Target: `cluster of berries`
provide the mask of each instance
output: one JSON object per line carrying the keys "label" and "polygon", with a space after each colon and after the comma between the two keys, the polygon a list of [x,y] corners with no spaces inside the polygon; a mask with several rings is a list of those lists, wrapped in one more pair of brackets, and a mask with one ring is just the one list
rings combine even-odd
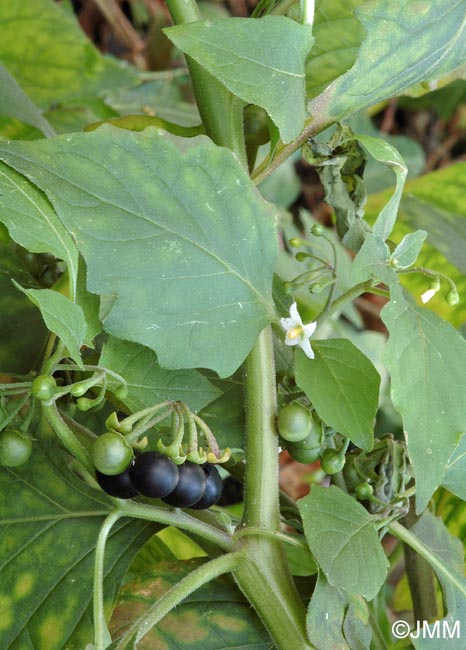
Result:
{"label": "cluster of berries", "polygon": [[146,451],[135,457],[123,472],[113,475],[109,475],[96,470],[96,477],[99,484],[106,493],[117,498],[128,499],[141,495],[151,498],[161,499],[166,503],[174,507],[195,509],[199,510],[208,508],[217,503],[223,492],[223,482],[215,465],[207,462],[201,465],[187,461],[180,465],[176,465],[168,456],[152,451]]}

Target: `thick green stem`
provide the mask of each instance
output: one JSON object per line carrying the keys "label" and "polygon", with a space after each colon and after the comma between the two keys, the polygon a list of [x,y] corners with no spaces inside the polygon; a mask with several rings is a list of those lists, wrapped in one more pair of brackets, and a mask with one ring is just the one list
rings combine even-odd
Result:
{"label": "thick green stem", "polygon": [[134,637],[135,645],[168,613],[188,596],[208,582],[224,574],[234,571],[239,565],[243,559],[243,555],[238,552],[224,555],[208,562],[190,573],[182,580],[176,584],[155,603],[149,609],[145,614],[135,621],[116,646],[116,650],[124,650]]}
{"label": "thick green stem", "polygon": [[[261,334],[246,362],[245,371],[246,411],[247,418],[246,435],[246,485],[243,519],[236,542],[237,548],[245,552],[247,560],[233,573],[238,585],[256,610],[279,650],[306,650],[311,647],[306,638],[304,609],[291,577],[282,542],[278,539],[267,534],[278,532],[280,528],[278,476],[278,437],[275,429],[276,399],[275,374],[271,328],[267,327]],[[252,528],[259,534],[245,535],[242,531]],[[260,531],[267,533],[261,536]]]}
{"label": "thick green stem", "polygon": [[274,531],[279,530],[278,453],[278,438],[275,427],[276,407],[275,369],[273,356],[272,333],[270,328],[266,328],[261,334],[256,344],[249,355],[245,367],[245,391],[247,423],[246,427],[247,455],[245,478],[246,488],[242,526]]}
{"label": "thick green stem", "polygon": [[[403,548],[405,559],[406,573],[413,603],[413,609],[415,620],[418,621],[431,620],[437,617],[438,613],[436,593],[436,584],[434,572],[430,564],[408,545],[403,543]],[[411,499],[410,510],[404,518],[402,523],[409,529],[414,525],[419,518],[415,513],[414,506],[414,499]]]}
{"label": "thick green stem", "polygon": [[[244,102],[230,92],[206,70],[190,57],[186,57],[187,62],[199,111],[208,136],[218,145],[227,147],[234,152],[244,168],[247,169],[247,158],[244,140],[243,117]],[[203,20],[195,0],[167,0],[166,3],[175,24],[179,24]]]}

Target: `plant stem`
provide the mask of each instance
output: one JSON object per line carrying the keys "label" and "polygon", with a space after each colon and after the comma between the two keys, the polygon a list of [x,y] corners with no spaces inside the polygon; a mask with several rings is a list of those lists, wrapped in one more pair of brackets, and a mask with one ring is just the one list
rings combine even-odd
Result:
{"label": "plant stem", "polygon": [[232,547],[232,542],[230,536],[225,532],[192,516],[185,513],[178,509],[158,507],[130,501],[119,501],[119,510],[122,515],[174,526],[195,534],[215,544],[226,551],[230,551]]}
{"label": "plant stem", "polygon": [[[237,548],[244,551],[248,559],[233,573],[238,585],[256,610],[279,650],[307,650],[310,646],[306,637],[304,621],[304,609],[291,577],[282,542],[274,536],[280,529],[278,475],[278,437],[275,429],[276,399],[275,374],[271,327],[266,327],[248,357],[245,367],[246,417],[246,485],[243,520],[236,541]],[[248,535],[244,533],[249,527],[259,534]]]}
{"label": "plant stem", "polygon": [[95,557],[94,580],[94,591],[93,610],[95,634],[95,650],[105,650],[111,642],[111,639],[105,619],[104,608],[103,586],[104,576],[104,558],[106,542],[111,529],[116,522],[122,515],[118,512],[112,512],[105,520],[100,530],[96,545]]}
{"label": "plant stem", "polygon": [[246,488],[244,502],[243,526],[275,531],[279,529],[278,464],[278,437],[275,429],[276,403],[275,370],[273,355],[272,333],[270,328],[266,328],[261,334],[256,344],[248,356],[245,367],[245,387],[247,415],[246,430],[246,449],[247,457],[245,477]]}
{"label": "plant stem", "polygon": [[[244,102],[230,92],[206,70],[190,57],[186,58],[199,111],[208,135],[216,144],[226,147],[233,151],[245,170],[248,169],[246,150],[244,140],[243,117]],[[166,3],[175,24],[186,23],[203,20],[195,0],[167,0]]]}
{"label": "plant stem", "polygon": [[[466,589],[463,583],[463,578],[452,569],[446,566],[440,558],[432,552],[430,548],[424,544],[421,540],[398,522],[393,522],[388,527],[389,532],[400,540],[407,544],[431,565],[439,577],[445,578],[452,586],[459,590],[462,595],[466,596]],[[457,581],[456,576],[460,579]]]}
{"label": "plant stem", "polygon": [[[414,618],[417,621],[431,620],[438,616],[435,576],[432,568],[429,563],[404,542],[403,549],[405,560],[405,564],[409,587],[412,597]],[[403,519],[403,523],[408,529],[412,527],[419,518],[415,513],[414,508],[414,499],[410,499],[410,510]]]}
{"label": "plant stem", "polygon": [[234,571],[243,559],[243,555],[238,552],[226,554],[210,561],[191,572],[162,596],[139,618],[134,622],[118,643],[115,650],[123,650],[134,637],[134,643],[136,644],[168,613],[192,593],[208,582],[226,573]]}
{"label": "plant stem", "polygon": [[316,135],[332,124],[332,120],[323,111],[322,115],[317,115],[306,120],[304,129],[297,139],[288,144],[279,143],[273,153],[273,158],[268,157],[257,167],[252,176],[255,183],[259,184],[278,167],[287,160],[290,155],[310,138]]}
{"label": "plant stem", "polygon": [[389,297],[389,293],[387,291],[373,287],[372,280],[368,280],[352,287],[347,291],[336,299],[327,310],[321,313],[317,320],[318,323],[320,323],[334,314],[339,312],[345,304],[353,300],[364,293],[372,293]]}

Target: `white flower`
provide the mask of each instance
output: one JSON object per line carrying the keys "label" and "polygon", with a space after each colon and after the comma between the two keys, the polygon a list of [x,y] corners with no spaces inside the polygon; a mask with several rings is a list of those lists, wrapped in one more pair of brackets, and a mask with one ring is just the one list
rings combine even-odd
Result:
{"label": "white flower", "polygon": [[425,304],[430,301],[433,296],[437,293],[436,289],[432,288],[430,288],[420,295],[423,304]]}
{"label": "white flower", "polygon": [[315,331],[317,324],[315,321],[308,324],[304,325],[298,311],[296,302],[290,306],[290,318],[281,318],[280,321],[281,326],[286,333],[285,338],[285,344],[289,346],[299,345],[308,358],[314,359],[314,353],[309,342],[309,338]]}

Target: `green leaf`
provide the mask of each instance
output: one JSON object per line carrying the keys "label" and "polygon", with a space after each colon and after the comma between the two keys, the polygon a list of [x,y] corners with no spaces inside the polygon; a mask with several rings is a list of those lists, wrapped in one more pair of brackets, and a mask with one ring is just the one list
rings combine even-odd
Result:
{"label": "green leaf", "polygon": [[57,4],[48,0],[23,0],[19,2],[1,2],[0,7],[0,59],[32,101],[47,108],[50,104],[83,94],[90,94],[104,88],[123,84],[130,85],[137,75],[129,68],[102,56],[83,33],[75,17]]}
{"label": "green leaf", "polygon": [[[422,224],[429,234],[429,242],[453,264],[457,269],[466,275],[466,263],[463,248],[466,244],[466,213],[463,209],[462,213],[456,213],[452,204],[448,210],[444,210],[436,205],[435,197],[426,201],[419,198],[410,192],[405,198],[403,198],[401,206],[401,217],[403,222],[415,227]],[[449,187],[445,186],[443,191],[448,192]],[[440,187],[435,188],[440,192]],[[435,270],[435,265],[431,265]]]}
{"label": "green leaf", "polygon": [[[348,122],[354,133],[373,136],[386,141],[393,146],[395,150],[399,153],[406,165],[408,170],[408,179],[417,177],[424,172],[426,161],[426,156],[423,148],[418,142],[411,138],[401,135],[392,135],[378,129],[368,113],[368,111],[356,114]],[[393,186],[393,170],[388,166],[383,164],[371,157],[367,161],[364,173],[364,184],[369,195],[373,193],[382,191]]]}
{"label": "green leaf", "polygon": [[[4,467],[0,473],[0,492],[10,497],[2,499],[0,530],[2,542],[0,546],[0,602],[2,614],[0,618],[0,645],[3,650],[81,650],[93,640],[92,621],[92,592],[95,544],[100,527],[110,508],[109,500],[101,493],[88,487],[71,473],[57,448],[50,449],[50,460],[38,445],[34,445],[30,463],[13,471]],[[158,528],[145,522],[125,519],[119,521],[111,531],[106,551],[105,574],[105,595],[106,607],[110,608],[132,556]]]}
{"label": "green leaf", "polygon": [[324,575],[320,572],[307,612],[306,625],[309,639],[316,650],[365,650],[370,650],[371,630],[369,623],[369,615],[366,603],[361,597],[335,588],[329,585]]}
{"label": "green leaf", "polygon": [[380,377],[370,360],[349,341],[345,339],[331,339],[312,343],[316,359],[310,360],[300,350],[295,354],[296,377],[297,384],[306,394],[318,414],[327,424],[352,440],[354,444],[363,449],[368,450],[372,447],[374,422],[378,403]]}
{"label": "green leaf", "polygon": [[390,255],[390,251],[388,246],[379,235],[368,233],[353,262],[351,270],[351,278],[356,283],[364,282],[371,278],[376,278],[379,282],[383,282],[388,285],[398,282],[395,270],[389,265]]}
{"label": "green leaf", "polygon": [[88,289],[93,293],[118,296],[104,324],[104,329],[115,336],[143,344],[155,350],[161,365],[170,368],[209,367],[223,376],[231,375],[244,360],[262,329],[274,316],[271,288],[276,255],[275,211],[261,197],[231,152],[203,138],[183,144],[183,152],[176,148],[177,139],[150,128],[138,134],[105,126],[91,133],[76,134],[27,143],[0,143],[0,156],[17,169],[24,171],[46,192],[62,222],[75,237],[88,267]]}
{"label": "green leaf", "polygon": [[[128,383],[128,395],[121,401],[134,412],[156,404],[165,400],[183,401],[192,409],[196,411],[202,408],[219,396],[220,391],[198,372],[194,370],[169,370],[161,368],[153,351],[141,345],[127,341],[120,340],[114,337],[109,337],[103,348],[99,364],[121,375]],[[116,382],[110,378],[109,385],[116,387]]]}
{"label": "green leaf", "polygon": [[397,95],[414,84],[439,78],[462,66],[466,62],[465,37],[465,17],[463,0],[453,0],[446,5],[444,0],[435,0],[418,2],[388,3],[384,0],[372,0],[355,11],[367,35],[360,48],[354,66],[345,74],[338,78],[310,103],[309,111],[316,119],[331,122],[339,121],[387,98]]}
{"label": "green leaf", "polygon": [[419,230],[412,233],[409,233],[405,235],[400,243],[395,249],[391,256],[393,262],[397,268],[405,269],[413,265],[417,258],[422,247],[423,243],[427,236],[427,232],[424,230]]}
{"label": "green leaf", "polygon": [[306,89],[308,97],[314,97],[320,93],[335,79],[350,69],[356,60],[358,51],[365,35],[363,27],[354,14],[354,9],[363,4],[365,0],[320,0],[316,5],[313,27],[313,33],[315,40],[313,47],[306,63]]}
{"label": "green leaf", "polygon": [[466,501],[466,435],[463,435],[460,440],[458,446],[452,455],[448,462],[445,475],[442,481],[442,486],[462,499]]}
{"label": "green leaf", "polygon": [[35,288],[38,286],[34,279],[24,267],[19,259],[6,244],[0,243],[0,372],[25,374],[33,369],[43,351],[48,333],[39,311],[23,293],[16,288],[12,279],[23,286]]}
{"label": "green leaf", "polygon": [[0,99],[0,115],[8,117],[13,117],[37,128],[47,137],[52,137],[55,133],[53,129],[44,117],[39,109],[35,106],[3,65],[0,65],[0,85],[2,88],[2,95]]}
{"label": "green leaf", "polygon": [[[189,596],[165,617],[138,643],[138,650],[153,650],[157,648],[183,648],[187,650],[236,650],[240,648],[250,648],[256,650],[270,650],[271,640],[255,613],[229,577],[222,576],[204,586]],[[154,568],[123,587],[119,595],[119,600],[109,624],[113,638],[119,638],[129,626],[136,619],[173,585],[178,582],[194,569],[204,564],[204,560],[195,559],[186,561],[166,561],[158,563]]]}
{"label": "green leaf", "polygon": [[231,92],[246,102],[263,107],[277,126],[284,142],[290,142],[299,135],[304,125],[305,113],[305,80],[304,69],[306,57],[312,45],[312,31],[310,25],[303,25],[283,16],[268,16],[259,19],[245,18],[231,18],[210,21],[187,23],[163,30],[178,48],[205,68]]}
{"label": "green leaf", "polygon": [[37,289],[22,289],[20,285],[16,284],[40,310],[48,329],[57,335],[65,345],[71,358],[80,366],[82,366],[82,361],[80,353],[80,348],[83,343],[86,331],[86,323],[82,309],[63,295],[55,291],[47,289],[35,290]]}
{"label": "green leaf", "polygon": [[86,323],[86,332],[84,342],[88,347],[93,347],[94,338],[102,331],[102,326],[99,317],[100,301],[98,296],[87,291],[86,286],[86,277],[87,273],[84,261],[81,257],[79,261],[77,284],[76,291],[76,301],[83,311]]}
{"label": "green leaf", "polygon": [[[444,650],[446,645],[453,650],[464,650],[464,640],[461,633],[461,626],[466,619],[466,580],[464,576],[464,567],[463,546],[460,540],[450,534],[441,519],[426,511],[415,525],[410,530],[427,548],[431,563],[438,576],[442,589],[444,601],[446,605],[447,614],[441,621],[440,628],[433,623],[429,626],[432,636],[426,628],[418,637],[411,638],[416,650]],[[440,638],[435,633],[435,629],[446,630],[445,623],[451,631],[457,623],[457,632],[446,643],[445,638]],[[425,557],[429,562],[429,557]]]}
{"label": "green leaf", "polygon": [[357,501],[334,486],[326,487],[314,485],[309,495],[299,500],[298,505],[303,521],[305,535],[311,551],[330,585],[364,597],[369,600],[377,594],[385,579],[389,565],[378,537],[376,528],[370,515]]}
{"label": "green leaf", "polygon": [[220,447],[227,447],[244,449],[245,441],[244,388],[242,378],[242,374],[239,370],[233,377],[226,379],[220,379],[211,373],[202,373],[208,378],[210,382],[221,394],[207,405],[199,414],[212,430],[218,442]]}
{"label": "green leaf", "polygon": [[51,253],[56,257],[66,262],[72,286],[76,286],[78,271],[78,251],[72,238],[58,218],[50,203],[42,191],[26,178],[4,164],[0,162],[0,178],[2,190],[0,194],[0,221],[6,225],[12,239],[31,252],[40,253]]}
{"label": "green leaf", "polygon": [[392,169],[396,178],[396,185],[394,193],[388,202],[379,214],[373,228],[374,234],[381,237],[385,241],[389,236],[393,229],[397,215],[398,208],[407,174],[407,168],[405,163],[396,149],[387,142],[379,138],[366,135],[355,135],[354,137],[363,145],[374,159],[386,165]]}
{"label": "green leaf", "polygon": [[403,425],[416,482],[416,509],[418,513],[425,509],[432,494],[442,481],[445,474],[448,461],[455,449],[461,433],[466,432],[466,413],[464,407],[466,400],[466,342],[453,327],[428,310],[408,303],[400,288],[393,291],[391,302],[386,305],[381,314],[390,334],[383,358],[391,376],[392,401],[403,418]]}

